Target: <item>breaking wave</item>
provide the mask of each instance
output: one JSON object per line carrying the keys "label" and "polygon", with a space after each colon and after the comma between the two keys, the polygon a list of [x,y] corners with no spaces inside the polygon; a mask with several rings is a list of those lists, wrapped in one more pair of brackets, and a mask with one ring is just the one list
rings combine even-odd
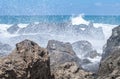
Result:
{"label": "breaking wave", "polygon": [[[101,23],[93,23],[92,21],[84,19],[84,15],[82,14],[83,15],[74,16],[70,16],[70,21],[69,19],[67,23],[66,21],[64,22],[57,23],[51,22],[38,22],[22,24],[23,23],[15,24],[0,24],[0,38],[2,43],[6,43],[14,47],[16,43],[20,42],[21,40],[28,39],[35,41],[40,44],[40,46],[46,47],[48,40],[55,39],[53,40],[58,40],[60,41],[73,43],[74,42],[82,40],[86,40],[89,41],[98,52],[99,53],[101,54],[102,53],[102,49],[107,40],[111,34],[112,33],[112,29],[118,25],[105,24]],[[99,61],[100,59],[101,58],[97,58],[95,59],[91,59],[91,61]]]}

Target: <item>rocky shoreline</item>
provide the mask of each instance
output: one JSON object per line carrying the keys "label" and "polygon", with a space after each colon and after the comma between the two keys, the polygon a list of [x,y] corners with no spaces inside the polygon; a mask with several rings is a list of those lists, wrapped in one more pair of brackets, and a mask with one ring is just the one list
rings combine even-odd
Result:
{"label": "rocky shoreline", "polygon": [[[0,79],[120,79],[120,25],[112,30],[112,34],[111,36],[107,41],[107,43],[103,50],[102,58],[99,66],[99,63],[96,65],[88,66],[92,63],[85,57],[93,58],[100,55],[93,49],[91,44],[89,42],[85,41],[79,41],[72,44],[68,43],[66,43],[54,40],[49,40],[46,48],[43,48],[41,47],[36,43],[30,40],[25,40],[21,42],[16,44],[16,48],[8,55],[0,58]],[[78,57],[76,54],[76,53],[80,53],[80,54],[84,53],[82,58]],[[85,69],[84,66],[87,67],[91,67],[91,69]],[[98,69],[97,66],[98,65]]]}

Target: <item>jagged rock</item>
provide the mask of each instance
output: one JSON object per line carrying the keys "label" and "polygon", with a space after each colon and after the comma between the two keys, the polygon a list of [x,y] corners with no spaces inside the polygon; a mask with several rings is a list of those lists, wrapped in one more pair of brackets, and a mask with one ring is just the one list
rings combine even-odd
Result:
{"label": "jagged rock", "polygon": [[98,74],[99,78],[97,79],[119,79],[120,77],[120,26],[117,27],[112,30],[112,35],[111,36],[107,41],[107,43],[104,47],[104,52],[103,57],[101,61],[99,70]]}
{"label": "jagged rock", "polygon": [[19,26],[16,24],[15,24],[6,30],[8,31],[8,32],[12,34],[17,32],[19,30]]}
{"label": "jagged rock", "polygon": [[47,50],[38,46],[38,44],[37,44],[32,41],[28,40],[25,40],[21,42],[16,44],[16,48],[11,54],[6,57],[0,59],[0,79],[50,79],[50,62]]}
{"label": "jagged rock", "polygon": [[47,48],[49,52],[50,56],[51,64],[51,68],[55,68],[53,67],[58,66],[61,64],[63,64],[67,62],[72,62],[73,61],[77,63],[78,65],[80,63],[80,59],[76,56],[75,52],[74,52],[70,43],[65,43],[54,40],[49,40],[48,43]]}
{"label": "jagged rock", "polygon": [[114,27],[116,28],[112,29],[112,35],[110,37],[107,41],[107,43],[104,47],[102,58],[103,59],[104,59],[108,56],[115,50],[120,48],[120,41],[119,43],[120,39],[120,26],[117,26],[119,27]]}
{"label": "jagged rock", "polygon": [[48,50],[50,55],[51,65],[51,72],[53,75],[55,79],[91,79],[89,78],[93,79],[92,75],[93,75],[92,73],[84,71],[81,67],[79,61],[80,63],[80,60],[76,55],[72,48],[72,45],[69,43],[65,43],[54,40],[49,40],[47,47]]}
{"label": "jagged rock", "polygon": [[4,44],[0,42],[0,56],[4,56],[8,54],[12,49],[12,47],[8,44]]}
{"label": "jagged rock", "polygon": [[54,78],[57,79],[94,79],[93,73],[84,71],[85,70],[80,69],[78,65],[74,62],[67,62],[65,63],[60,65],[59,67],[55,68],[54,69],[52,72],[53,75],[54,73]]}
{"label": "jagged rock", "polygon": [[[94,72],[98,72],[97,71],[99,67],[99,63],[97,62],[90,62],[92,61],[88,59],[93,59],[97,57],[98,56],[100,56],[100,53],[99,55],[95,49],[94,51],[92,44],[90,42],[86,41],[82,40],[84,41],[78,41],[72,44],[73,48],[73,49],[77,54],[81,60],[81,65],[83,68],[83,69]],[[94,63],[95,63],[95,64],[94,65]],[[93,68],[94,67],[96,68]]]}
{"label": "jagged rock", "polygon": [[113,52],[103,60],[101,61],[100,66],[98,73],[98,77],[99,75],[98,79],[119,79],[120,77],[120,49],[116,50],[113,51],[115,52]]}
{"label": "jagged rock", "polygon": [[71,44],[69,43],[64,43],[59,41],[53,40],[49,40],[48,43],[47,47],[49,51],[51,51],[55,50],[68,53],[72,55],[75,55],[75,52],[74,52]]}

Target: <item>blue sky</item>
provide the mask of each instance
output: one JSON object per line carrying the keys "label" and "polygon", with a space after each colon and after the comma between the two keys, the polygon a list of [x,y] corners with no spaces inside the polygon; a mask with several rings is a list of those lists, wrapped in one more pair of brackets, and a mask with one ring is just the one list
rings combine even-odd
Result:
{"label": "blue sky", "polygon": [[120,0],[0,0],[0,15],[72,15],[70,14],[74,15],[84,13],[86,15],[120,15]]}

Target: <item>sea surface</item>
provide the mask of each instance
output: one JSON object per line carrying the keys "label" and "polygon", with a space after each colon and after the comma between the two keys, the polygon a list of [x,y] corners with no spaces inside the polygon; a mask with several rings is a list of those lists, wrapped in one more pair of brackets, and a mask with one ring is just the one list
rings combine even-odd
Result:
{"label": "sea surface", "polygon": [[66,22],[71,20],[71,19],[75,17],[78,17],[83,16],[81,17],[87,21],[90,21],[94,23],[111,24],[114,25],[120,25],[120,16],[110,15],[112,16],[108,15],[109,16],[105,15],[104,16],[102,15],[47,15],[33,16],[24,16],[26,15],[22,16],[13,16],[7,15],[9,16],[5,15],[7,16],[0,16],[0,24],[16,24],[21,23],[26,24],[34,22]]}

